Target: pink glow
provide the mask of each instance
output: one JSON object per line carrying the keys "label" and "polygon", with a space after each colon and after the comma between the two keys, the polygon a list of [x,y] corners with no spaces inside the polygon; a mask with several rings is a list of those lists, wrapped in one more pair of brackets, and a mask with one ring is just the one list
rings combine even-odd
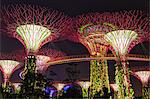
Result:
{"label": "pink glow", "polygon": [[[67,32],[69,28],[68,27],[71,23],[71,19],[63,14],[64,13],[59,13],[58,11],[52,10],[47,10],[46,8],[38,7],[40,6],[24,5],[10,5],[8,6],[2,7],[2,10],[3,14],[2,19],[7,26],[2,28],[4,29],[3,30],[7,31],[7,33],[11,36],[16,38],[22,42],[22,43],[26,49],[27,54],[31,52],[36,53],[41,46],[50,41],[55,40],[59,37],[63,37],[64,33],[66,33]],[[50,31],[51,33],[50,35],[46,36],[45,36],[44,30],[40,27],[43,27]],[[39,41],[35,42],[35,37],[39,37],[40,38]],[[29,39],[29,37],[32,37],[32,39]],[[39,30],[38,32],[34,32],[38,30]],[[44,35],[41,35],[41,33],[44,34]],[[36,27],[35,29],[34,27],[35,25]],[[27,32],[24,31],[28,30],[27,31]],[[37,28],[38,26],[38,29],[36,29]],[[34,28],[31,28],[32,27]]]}
{"label": "pink glow", "polygon": [[49,62],[52,61],[59,59],[63,59],[64,55],[65,57],[65,53],[63,53],[63,52],[51,49],[49,49],[43,48],[42,50],[41,48],[37,54],[38,55],[46,56],[50,57]]}
{"label": "pink glow", "polygon": [[[73,26],[73,30],[71,34],[68,39],[71,40],[75,41],[80,42],[85,46],[87,47],[90,53],[92,53],[94,48],[94,44],[93,40],[88,40],[84,38],[87,37],[92,34],[92,35],[99,34],[103,34],[114,31],[119,30],[129,30],[134,31],[138,34],[138,38],[132,42],[130,44],[127,49],[127,53],[137,44],[146,40],[148,40],[149,27],[148,22],[149,24],[149,18],[144,16],[146,15],[141,11],[123,11],[121,12],[108,13],[108,12],[100,14],[101,13],[90,13],[85,15],[85,14],[77,16],[75,21],[74,22]],[[112,46],[108,47],[115,53],[115,52]],[[105,42],[104,44],[106,44]]]}
{"label": "pink glow", "polygon": [[37,54],[36,59],[37,57],[36,64],[37,65],[36,70],[37,70],[41,72],[45,71],[49,65],[46,63],[54,61],[59,59],[60,60],[61,58],[62,60],[65,55],[63,52],[50,49],[40,49],[38,53]]}
{"label": "pink glow", "polygon": [[42,55],[37,55],[36,58],[37,59],[36,62],[36,70],[40,71],[41,72],[45,70],[45,69],[49,66],[45,64],[49,61],[50,61],[50,57]]}

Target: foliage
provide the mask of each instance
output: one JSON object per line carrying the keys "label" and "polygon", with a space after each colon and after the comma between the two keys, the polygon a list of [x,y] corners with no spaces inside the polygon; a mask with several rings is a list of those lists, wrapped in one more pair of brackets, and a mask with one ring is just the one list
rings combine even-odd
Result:
{"label": "foliage", "polygon": [[[105,87],[109,88],[109,83],[108,79],[109,81],[108,76],[108,71],[106,61],[102,62],[100,62],[96,60],[92,60],[91,62],[90,69],[90,80],[91,84],[90,89],[90,96],[93,97],[94,97],[95,94],[101,90],[101,92],[102,92],[102,88]],[[103,94],[103,93],[100,94],[104,95]]]}
{"label": "foliage", "polygon": [[116,83],[118,86],[118,98],[125,99],[123,98],[129,99],[131,96],[133,99],[134,92],[130,85],[130,84],[127,80],[127,79],[124,78],[127,76],[128,76],[128,80],[129,79],[130,72],[128,72],[128,69],[125,69],[127,70],[125,71],[129,73],[126,73],[126,75],[125,75],[122,65],[117,64],[116,67],[116,72],[115,77]]}

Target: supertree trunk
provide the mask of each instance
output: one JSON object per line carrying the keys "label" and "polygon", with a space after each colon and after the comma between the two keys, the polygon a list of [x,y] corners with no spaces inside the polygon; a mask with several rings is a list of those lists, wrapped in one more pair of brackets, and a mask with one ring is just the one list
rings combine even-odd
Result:
{"label": "supertree trunk", "polygon": [[127,62],[124,61],[120,62],[122,61],[118,62],[117,61],[116,68],[116,76],[115,81],[116,79],[116,83],[118,86],[119,91],[118,94],[118,98],[123,98],[124,99],[124,98],[128,99],[132,98],[134,93],[133,90],[134,89],[131,89],[130,80],[129,76],[130,77],[127,65]]}
{"label": "supertree trunk", "polygon": [[[76,34],[73,35],[71,35],[75,37],[71,37],[69,38],[77,39],[87,48],[89,52],[91,57],[99,57],[100,59],[98,60],[92,60],[90,63],[90,80],[91,84],[90,93],[90,97],[92,98],[96,92],[97,91],[102,91],[103,86],[104,87],[108,87],[106,88],[110,89],[109,86],[108,69],[106,60],[103,59],[104,55],[105,56],[107,48],[107,43],[104,38],[104,35],[107,30],[108,32],[110,28],[108,27],[104,24],[107,19],[107,17],[101,18],[104,16],[102,15],[97,13],[93,13],[91,14],[90,14],[78,16],[74,23],[74,29]],[[103,60],[100,60],[101,58]],[[74,31],[73,32],[74,34]],[[103,95],[103,92],[102,93]]]}
{"label": "supertree trunk", "polygon": [[30,97],[31,98],[34,93],[35,79],[35,71],[36,65],[35,60],[36,62],[35,57],[36,56],[28,56],[25,63],[25,68],[23,72],[23,74],[22,74],[24,79],[23,80],[23,85],[21,89],[21,94],[26,97]]}
{"label": "supertree trunk", "polygon": [[117,98],[120,99],[124,99],[124,93],[125,95],[124,88],[124,75],[123,70],[121,66],[118,65],[120,64],[116,64],[115,77],[116,84],[118,85],[118,93]]}
{"label": "supertree trunk", "polygon": [[90,96],[91,98],[95,96],[94,95],[97,93],[95,92],[102,92],[97,94],[103,95],[104,94],[102,88],[104,87],[108,88],[109,92],[110,91],[109,84],[108,76],[108,72],[107,61],[103,61],[102,59],[102,61],[98,60],[92,60],[90,63],[90,80],[91,84],[90,89]]}
{"label": "supertree trunk", "polygon": [[91,84],[90,89],[90,96],[91,98],[95,96],[93,95],[97,94],[95,93],[99,91],[102,86],[101,83],[100,74],[99,70],[100,72],[100,63],[99,65],[97,60],[92,60],[90,63],[90,80]]}
{"label": "supertree trunk", "polygon": [[[99,96],[104,94],[102,90],[103,87],[105,87],[109,89],[110,89],[109,86],[108,72],[107,61],[102,59],[100,60],[91,60],[90,65],[90,80],[91,84],[90,89],[90,96],[91,98],[94,97],[95,94],[99,94]],[[105,56],[106,51],[106,47],[105,46],[101,46],[101,44],[99,48],[98,46],[96,48],[98,49],[95,49],[99,51],[95,52],[97,55],[93,56],[90,57],[98,57],[100,58]],[[98,45],[99,45],[100,44],[95,44]],[[102,93],[99,93],[100,92]]]}

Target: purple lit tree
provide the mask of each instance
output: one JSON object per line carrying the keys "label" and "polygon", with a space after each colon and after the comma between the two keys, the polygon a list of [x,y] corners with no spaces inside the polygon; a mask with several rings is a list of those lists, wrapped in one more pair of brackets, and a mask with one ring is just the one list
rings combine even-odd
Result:
{"label": "purple lit tree", "polygon": [[9,36],[11,36],[18,39],[23,44],[26,49],[27,54],[35,54],[39,50],[41,46],[48,42],[55,40],[57,40],[57,38],[64,35],[64,33],[68,31],[68,25],[70,24],[71,20],[66,16],[64,14],[54,10],[47,10],[46,8],[42,8],[38,6],[24,5],[9,5],[11,6],[3,7],[2,10],[3,15],[2,18],[7,26],[4,28],[2,29],[8,32]]}
{"label": "purple lit tree", "polygon": [[92,58],[93,57],[99,57],[102,59],[96,60],[92,60],[90,64],[90,80],[91,84],[90,89],[90,97],[94,97],[94,93],[95,95],[97,90],[99,92],[101,89],[101,92],[103,87],[107,87],[110,90],[109,84],[108,71],[107,61],[102,58],[106,56],[106,55],[108,47],[108,44],[104,38],[105,33],[112,31],[113,29],[109,26],[111,21],[107,19],[111,18],[111,14],[109,13],[104,14],[96,13],[92,13],[85,15],[81,15],[75,18],[74,22],[72,26],[73,30],[69,38],[71,40],[82,43],[88,50]]}
{"label": "purple lit tree", "polygon": [[3,14],[2,19],[6,25],[6,27],[3,27],[3,31],[4,29],[8,34],[8,35],[18,39],[24,46],[26,50],[27,56],[28,56],[25,63],[26,70],[27,68],[26,76],[24,82],[25,88],[22,89],[26,90],[23,92],[27,94],[33,93],[35,78],[36,60],[36,54],[41,47],[42,46],[46,43],[48,42],[57,40],[59,38],[63,37],[64,33],[66,33],[67,32],[69,28],[68,26],[69,26],[71,22],[70,18],[69,18],[62,13],[57,12],[59,11],[51,10],[47,10],[46,8],[38,7],[40,6],[24,5],[12,5],[8,6],[2,7],[2,11],[1,13]]}
{"label": "purple lit tree", "polygon": [[[115,26],[114,30],[110,32],[107,32],[104,38],[106,39],[106,41],[112,46],[110,46],[114,54],[117,58],[116,79],[116,84],[119,85],[119,91],[118,96],[123,98],[128,97],[128,98],[132,98],[132,96],[130,88],[130,84],[128,68],[128,63],[126,57],[127,56],[129,51],[137,44],[144,41],[148,36],[146,35],[149,35],[149,27],[148,22],[149,24],[149,18],[144,15],[145,14],[140,11],[128,11],[130,12],[124,11],[126,12],[122,12],[112,13],[112,17],[111,19],[113,26]],[[125,89],[123,88],[124,86],[125,88]],[[125,96],[123,95],[126,94]],[[123,91],[124,90],[126,91]]]}

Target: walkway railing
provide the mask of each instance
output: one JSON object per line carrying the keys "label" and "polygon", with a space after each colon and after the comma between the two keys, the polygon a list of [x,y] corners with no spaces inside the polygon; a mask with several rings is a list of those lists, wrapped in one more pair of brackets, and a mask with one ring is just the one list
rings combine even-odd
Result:
{"label": "walkway railing", "polygon": [[[75,62],[89,61],[92,60],[102,60],[100,59],[109,60],[116,60],[116,56],[115,58],[113,54],[109,54],[105,57],[93,57],[95,56],[90,57],[90,55],[81,55],[67,56],[62,58],[58,58],[55,60],[51,61],[46,64],[51,65],[66,63]],[[127,59],[128,60],[143,61],[150,61],[150,56],[148,55],[142,55],[132,54],[128,54]]]}

